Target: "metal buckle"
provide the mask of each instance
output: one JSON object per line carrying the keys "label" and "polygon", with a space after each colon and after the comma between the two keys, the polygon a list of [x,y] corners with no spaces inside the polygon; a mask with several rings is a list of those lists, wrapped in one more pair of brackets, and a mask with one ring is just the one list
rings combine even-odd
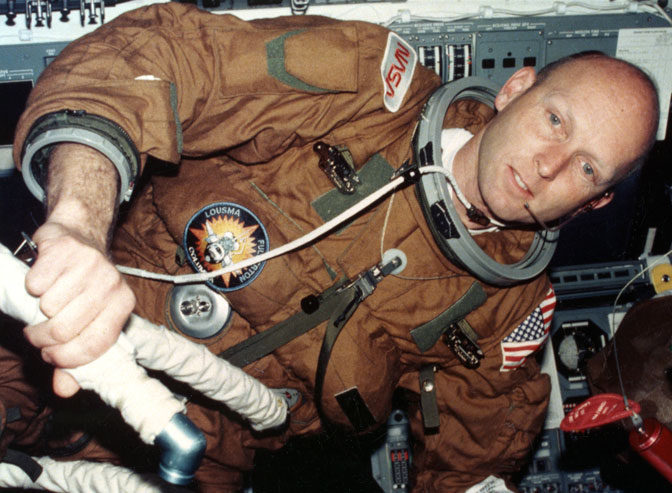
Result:
{"label": "metal buckle", "polygon": [[347,148],[340,146],[330,146],[320,141],[315,144],[313,148],[320,158],[319,162],[319,166],[325,173],[336,187],[343,193],[348,194],[354,194],[357,186],[360,184],[360,179],[355,170],[353,158]]}
{"label": "metal buckle", "polygon": [[360,301],[372,294],[378,283],[380,283],[384,277],[395,271],[402,263],[402,259],[399,256],[394,256],[387,262],[382,262],[359,274],[350,282],[337,290],[339,292],[353,287],[357,289],[360,297]]}
{"label": "metal buckle", "polygon": [[456,323],[452,324],[444,336],[444,341],[452,350],[463,365],[469,369],[475,369],[480,365],[480,361],[484,356],[484,354],[476,342],[478,337],[467,321],[463,319]]}

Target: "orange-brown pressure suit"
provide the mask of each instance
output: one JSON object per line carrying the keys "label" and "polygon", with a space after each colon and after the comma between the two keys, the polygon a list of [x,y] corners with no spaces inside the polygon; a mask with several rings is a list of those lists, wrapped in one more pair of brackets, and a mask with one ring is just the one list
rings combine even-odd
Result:
{"label": "orange-brown pressure suit", "polygon": [[[244,22],[230,15],[215,15],[177,3],[143,8],[120,17],[69,45],[43,73],[17,129],[15,161],[19,162],[26,135],[39,117],[68,110],[101,117],[124,129],[145,164],[150,156],[160,167],[134,197],[130,211],[116,231],[113,252],[116,262],[173,274],[193,272],[189,258],[203,262],[207,236],[232,233],[232,261],[256,251],[277,247],[318,227],[354,199],[338,191],[318,165],[315,142],[347,147],[362,178],[358,194],[367,194],[411,156],[412,133],[426,99],[440,83],[436,75],[420,66],[408,67],[408,57],[399,59],[396,71],[413,72],[410,86],[405,92],[393,70],[381,75],[390,31],[376,25],[305,16]],[[485,355],[477,369],[467,369],[442,340],[423,354],[408,333],[450,308],[476,280],[445,258],[437,247],[411,186],[380,202],[347,225],[301,249],[265,263],[263,267],[230,274],[217,281],[232,306],[235,313],[228,327],[204,342],[216,354],[301,312],[303,298],[322,293],[344,277],[351,279],[381,261],[381,252],[395,247],[407,255],[407,266],[400,275],[388,275],[354,312],[337,339],[329,360],[322,395],[322,416],[333,425],[352,429],[352,423],[334,395],[346,393],[370,414],[369,427],[386,422],[395,388],[419,394],[419,369],[433,363],[440,422],[439,433],[424,435],[420,410],[413,408],[410,417],[416,445],[414,491],[461,491],[491,475],[505,476],[518,468],[542,426],[550,383],[531,358],[515,370],[503,367],[501,341],[535,310],[550,290],[545,276],[505,289],[482,284],[488,301],[466,317]],[[225,491],[239,488],[241,472],[251,467],[255,447],[279,447],[291,435],[317,433],[323,429],[313,396],[317,363],[326,323],[321,324],[243,369],[271,387],[297,389],[303,398],[291,411],[289,428],[259,439],[248,426],[212,408],[190,404],[189,415],[208,437],[206,457],[197,477],[204,491]],[[173,285],[129,277],[138,299],[137,312],[153,321],[171,327],[165,316]],[[477,236],[479,244],[500,262],[510,263],[527,251],[531,234],[509,231]],[[451,126],[476,130],[491,115],[470,101],[450,110]],[[401,104],[393,113],[384,104],[385,93]]]}

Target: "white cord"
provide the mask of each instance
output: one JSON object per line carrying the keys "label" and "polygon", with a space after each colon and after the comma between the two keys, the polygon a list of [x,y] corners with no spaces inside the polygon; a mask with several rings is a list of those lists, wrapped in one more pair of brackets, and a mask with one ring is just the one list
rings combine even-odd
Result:
{"label": "white cord", "polygon": [[[262,254],[214,271],[180,275],[163,274],[126,266],[117,266],[118,270],[125,274],[148,279],[179,284],[205,282],[221,275],[243,269],[248,267],[285,254],[298,249],[302,247],[341,225],[374,203],[394,190],[406,180],[403,176],[398,176],[382,187],[313,231],[286,244]],[[451,172],[442,166],[434,165],[419,167],[420,174],[437,173],[443,174],[461,199],[462,203],[469,209],[471,205],[462,194],[456,184]],[[504,225],[491,219],[492,223],[500,227]]]}
{"label": "white cord", "polygon": [[624,291],[638,278],[643,275],[664,259],[667,260],[669,255],[672,254],[672,250],[669,251],[653,262],[647,267],[632,277],[619,292],[614,301],[611,319],[612,347],[615,364],[619,386],[623,397],[624,403],[626,409],[630,408],[628,399],[626,393],[618,355],[618,347],[616,341],[616,332],[617,328],[615,322],[615,318],[616,308],[619,300]]}
{"label": "white cord", "polygon": [[447,180],[450,184],[458,199],[463,205],[467,209],[471,209],[472,205],[464,195],[458,185],[451,171],[446,169],[445,174]]}
{"label": "white cord", "polygon": [[670,25],[672,25],[672,19],[668,13],[654,0],[655,1],[646,1],[641,3],[641,5],[650,7],[654,9],[661,16],[667,20]]}
{"label": "white cord", "polygon": [[[404,182],[404,177],[398,177],[366,197],[350,208],[335,217],[313,231],[282,246],[271,250],[265,253],[214,271],[209,272],[181,275],[169,275],[151,272],[145,270],[123,266],[116,266],[122,273],[149,279],[171,282],[177,284],[204,282],[227,273],[246,268],[252,265],[274,258],[292,251],[314,241],[331,230],[336,228],[389,193]],[[423,173],[430,166],[420,169]],[[430,167],[439,169],[438,167]]]}
{"label": "white cord", "polygon": [[[380,239],[380,258],[383,259],[384,253],[385,236],[388,226],[395,197],[394,194],[390,199],[390,201],[385,216]],[[451,274],[425,277],[411,276],[407,276],[400,274],[391,274],[395,277],[399,279],[419,281],[429,281],[457,277],[462,275],[460,274]]]}
{"label": "white cord", "polygon": [[[141,269],[124,266],[117,266],[120,272],[125,274],[153,280],[169,282],[177,284],[204,282],[227,273],[242,269],[288,253],[302,247],[341,225],[374,203],[394,190],[406,180],[403,176],[398,176],[382,187],[313,231],[282,246],[271,250],[261,255],[255,256],[245,260],[214,271],[180,275],[171,275],[152,272]],[[452,174],[447,170],[439,165],[419,167],[420,174],[437,173],[445,175],[448,180],[452,179]]]}
{"label": "white cord", "polygon": [[642,276],[663,260],[669,260],[669,257],[672,253],[671,249],[649,265],[644,269],[632,277],[619,292],[616,297],[613,305],[612,314],[612,323],[611,327],[612,337],[616,335],[615,334],[617,329],[615,325],[615,313],[618,302],[621,296],[630,285],[638,278]]}

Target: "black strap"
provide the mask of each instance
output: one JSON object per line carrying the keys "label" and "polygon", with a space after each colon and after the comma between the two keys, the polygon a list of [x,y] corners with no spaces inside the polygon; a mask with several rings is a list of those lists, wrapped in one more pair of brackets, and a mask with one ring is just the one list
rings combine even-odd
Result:
{"label": "black strap", "polygon": [[440,423],[435,380],[436,365],[431,364],[421,367],[419,374],[419,378],[421,401],[421,408],[425,433],[426,434],[438,433]]}
{"label": "black strap", "polygon": [[376,421],[368,406],[364,400],[357,387],[355,386],[334,395],[342,411],[348,419],[356,432],[361,432],[375,425]]}
{"label": "black strap", "polygon": [[219,354],[223,358],[232,364],[241,368],[263,357],[327,320],[338,308],[342,295],[336,291],[342,282],[327,290],[319,296],[313,298],[318,303],[317,307],[309,312],[305,311],[300,312],[264,331],[249,338]]}
{"label": "black strap", "polygon": [[342,291],[343,295],[339,297],[339,303],[328,323],[319,354],[315,380],[314,401],[319,412],[323,417],[322,408],[322,398],[323,386],[328,364],[332,350],[338,336],[345,325],[361,302],[362,298],[361,292],[356,286],[352,286]]}
{"label": "black strap", "polygon": [[[358,300],[354,305],[352,312],[361,301],[372,293],[378,283],[386,276],[395,271],[401,264],[401,258],[395,257],[384,265],[379,264],[361,273],[353,280],[343,280],[317,296],[309,296],[302,301],[302,311],[264,331],[249,338],[219,354],[223,358],[238,367],[242,367],[265,356],[327,320],[332,319],[340,330],[352,313],[350,312],[341,324],[338,319],[346,315],[348,305],[352,300],[353,293],[357,293]],[[323,348],[328,347],[328,354],[339,332],[336,332],[331,342],[323,341]],[[347,298],[351,301],[342,301]]]}
{"label": "black strap", "polygon": [[20,407],[11,407],[6,410],[6,424],[8,424],[19,420],[22,419],[22,415]]}
{"label": "black strap", "polygon": [[3,463],[8,463],[16,466],[22,469],[29,477],[33,483],[37,481],[43,470],[42,466],[30,456],[22,452],[10,449],[8,449],[5,454],[4,458],[2,460]]}
{"label": "black strap", "polygon": [[236,366],[242,367],[270,353],[279,347],[310,330],[325,321],[329,319],[318,358],[315,382],[314,401],[319,413],[323,416],[321,403],[324,381],[331,352],[339,334],[363,299],[361,291],[356,285],[351,285],[339,291],[337,286],[326,291],[318,298],[319,306],[309,313],[305,311],[298,313],[286,320],[230,348],[219,355]]}
{"label": "black strap", "polygon": [[340,332],[361,302],[370,295],[381,280],[399,267],[402,261],[399,257],[395,257],[385,264],[378,264],[368,270],[361,273],[352,281],[346,280],[339,283],[317,297],[311,296],[302,301],[303,311],[261,333],[246,340],[219,354],[222,357],[238,367],[242,367],[270,353],[325,321],[329,319],[318,358],[315,381],[314,400],[317,409],[325,424],[329,423],[322,411],[322,397],[324,381],[332,349]]}

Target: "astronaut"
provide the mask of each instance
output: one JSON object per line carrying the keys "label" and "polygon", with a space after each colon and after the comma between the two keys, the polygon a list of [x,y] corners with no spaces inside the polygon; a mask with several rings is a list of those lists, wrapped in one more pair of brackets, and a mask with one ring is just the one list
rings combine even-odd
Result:
{"label": "astronaut", "polygon": [[[326,428],[362,433],[386,422],[394,393],[404,393],[416,446],[413,477],[414,491],[464,491],[473,486],[503,485],[522,463],[542,425],[551,385],[532,356],[546,339],[554,302],[552,288],[543,274],[501,284],[482,279],[446,250],[444,225],[451,221],[440,209],[450,206],[478,246],[500,265],[516,264],[535,241],[537,228],[565,216],[606,205],[613,197],[613,186],[641,163],[654,138],[657,122],[657,96],[652,82],[634,66],[600,55],[565,62],[537,78],[530,66],[517,71],[499,90],[492,109],[472,99],[456,101],[446,112],[438,162],[453,175],[452,194],[435,207],[423,203],[415,186],[401,188],[334,231],[287,255],[210,279],[207,287],[227,299],[234,312],[228,323],[203,337],[192,337],[270,386],[298,392],[287,428],[259,437],[247,425],[201,400],[190,401],[188,415],[205,433],[209,443],[197,480],[202,491],[237,491],[243,473],[252,467],[255,448],[280,448],[290,436],[319,433]],[[228,231],[239,243],[241,259],[251,258],[312,231],[396,176],[396,169],[427,154],[413,151],[414,131],[428,99],[441,83],[436,75],[420,66],[411,46],[399,36],[377,25],[306,16],[249,21],[206,13],[191,6],[171,3],[134,10],[69,45],[41,76],[17,128],[14,158],[38,195],[45,195],[49,217],[34,236],[40,253],[25,282],[51,320],[24,330],[29,341],[56,367],[78,366],[100,355],[115,340],[131,310],[178,333],[187,333],[165,313],[176,292],[172,284],[121,275],[111,262],[171,274],[216,270],[219,258],[206,253],[213,233]],[[321,168],[317,142],[345,153],[355,164],[359,182],[354,193],[343,193]],[[78,385],[57,369],[53,387],[60,396],[73,395]],[[388,251],[404,253],[403,270],[392,264]],[[117,224],[117,205],[128,198],[132,205]],[[144,172],[149,182],[134,190]]]}
{"label": "astronaut", "polygon": [[222,264],[224,267],[233,264],[232,255],[238,252],[241,246],[239,243],[230,231],[225,232],[223,235],[219,236],[212,232],[212,227],[206,224],[209,234],[206,240],[208,244],[206,250],[205,260],[212,264]]}

